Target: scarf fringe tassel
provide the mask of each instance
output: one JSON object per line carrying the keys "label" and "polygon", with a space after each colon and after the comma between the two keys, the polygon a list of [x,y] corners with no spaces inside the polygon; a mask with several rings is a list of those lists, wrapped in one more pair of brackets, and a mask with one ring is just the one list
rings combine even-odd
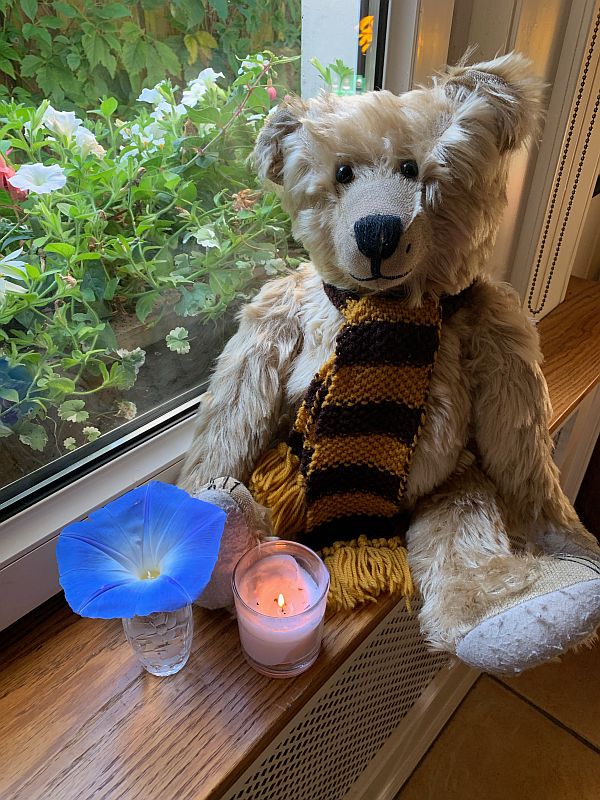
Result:
{"label": "scarf fringe tassel", "polygon": [[[413,595],[414,588],[408,563],[407,552],[400,537],[373,539],[363,535],[349,542],[336,542],[330,547],[324,547],[322,551],[323,560],[330,574],[330,587],[327,605],[333,610],[351,610],[361,603],[375,601],[383,593],[399,593],[403,595],[410,609],[409,600]],[[280,537],[293,538],[304,531],[306,523],[306,510],[304,482],[299,469],[299,459],[291,451],[288,445],[283,442],[265,454],[253,472],[250,482],[250,490],[256,501],[271,510],[274,533]]]}
{"label": "scarf fringe tassel", "polygon": [[275,535],[286,538],[292,538],[304,530],[306,521],[306,508],[304,482],[299,467],[299,458],[293,454],[286,442],[282,442],[265,453],[252,474],[249,486],[251,492],[257,502],[271,510],[273,528]]}
{"label": "scarf fringe tassel", "polygon": [[414,593],[414,587],[408,563],[407,552],[399,537],[375,539],[371,540],[362,534],[358,539],[347,542],[337,542],[331,547],[324,547],[322,551],[323,560],[330,574],[330,587],[327,605],[334,611],[353,609],[357,605],[368,601],[375,602],[381,593],[401,593],[405,599],[408,610],[410,611],[410,599]]}

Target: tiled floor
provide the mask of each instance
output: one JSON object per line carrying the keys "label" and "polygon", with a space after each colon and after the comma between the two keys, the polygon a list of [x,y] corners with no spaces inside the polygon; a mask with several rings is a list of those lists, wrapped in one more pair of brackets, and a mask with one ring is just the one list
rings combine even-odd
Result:
{"label": "tiled floor", "polygon": [[568,655],[559,663],[549,664],[515,678],[500,681],[488,676],[480,677],[395,800],[600,800],[600,644],[593,649]]}

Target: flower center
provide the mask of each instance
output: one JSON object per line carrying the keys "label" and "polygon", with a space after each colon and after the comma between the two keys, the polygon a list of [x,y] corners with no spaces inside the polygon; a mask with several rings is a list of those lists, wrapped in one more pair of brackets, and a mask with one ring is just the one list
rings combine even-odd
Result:
{"label": "flower center", "polygon": [[141,577],[143,580],[147,580],[154,579],[160,576],[160,571],[157,569],[146,569],[145,574],[142,574]]}

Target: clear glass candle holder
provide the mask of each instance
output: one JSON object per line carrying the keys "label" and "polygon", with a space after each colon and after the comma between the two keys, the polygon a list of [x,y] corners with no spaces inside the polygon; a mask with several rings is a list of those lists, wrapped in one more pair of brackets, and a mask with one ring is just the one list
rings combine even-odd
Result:
{"label": "clear glass candle holder", "polygon": [[191,604],[172,612],[158,612],[143,616],[136,616],[122,620],[126,637],[137,657],[147,671],[153,675],[162,677],[175,674],[183,668],[189,658],[193,635],[193,614]]}
{"label": "clear glass candle holder", "polygon": [[236,565],[232,580],[242,651],[249,664],[259,672],[270,677],[292,677],[308,669],[315,661],[320,651],[329,580],[329,574],[322,560],[309,548],[294,542],[278,540],[260,544],[246,553]]}

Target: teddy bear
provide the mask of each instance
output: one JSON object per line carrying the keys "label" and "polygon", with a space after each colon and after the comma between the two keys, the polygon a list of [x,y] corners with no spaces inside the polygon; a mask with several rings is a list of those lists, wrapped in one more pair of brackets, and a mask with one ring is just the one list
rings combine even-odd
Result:
{"label": "teddy bear", "polygon": [[240,312],[239,329],[223,350],[198,413],[194,438],[179,483],[196,497],[209,489],[214,500],[233,486],[244,503],[269,508],[271,522],[253,536],[295,538],[321,553],[330,571],[332,606],[348,610],[387,591],[418,592],[420,628],[431,649],[449,652],[468,664],[490,672],[511,673],[532,667],[594,637],[600,618],[600,549],[561,490],[548,429],[550,410],[537,333],[514,290],[485,272],[505,203],[511,154],[534,136],[542,107],[543,87],[522,55],[513,52],[479,64],[451,66],[428,86],[396,96],[384,90],[345,98],[324,93],[308,101],[293,99],[276,107],[259,135],[253,156],[259,178],[278,186],[296,238],[308,251],[310,262],[268,283]]}

